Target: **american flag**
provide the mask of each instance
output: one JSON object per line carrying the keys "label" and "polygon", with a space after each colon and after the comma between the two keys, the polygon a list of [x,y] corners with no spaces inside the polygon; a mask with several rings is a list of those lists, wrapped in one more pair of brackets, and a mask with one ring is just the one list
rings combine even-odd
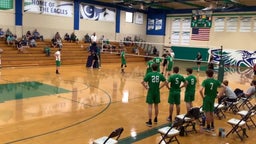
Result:
{"label": "american flag", "polygon": [[204,41],[209,41],[210,28],[192,28],[192,33],[191,40]]}

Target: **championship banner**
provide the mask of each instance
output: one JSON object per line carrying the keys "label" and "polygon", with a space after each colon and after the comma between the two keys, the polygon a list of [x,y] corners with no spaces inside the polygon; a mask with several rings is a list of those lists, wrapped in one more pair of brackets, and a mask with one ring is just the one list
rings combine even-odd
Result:
{"label": "championship banner", "polygon": [[59,16],[71,17],[73,16],[74,6],[73,2],[60,1],[54,0],[24,0],[24,12],[27,13],[32,13],[45,14]]}
{"label": "championship banner", "polygon": [[115,9],[111,9],[103,7],[91,5],[83,3],[84,4],[80,4],[80,19],[85,19],[97,21],[104,21],[115,22],[115,20],[116,14]]}

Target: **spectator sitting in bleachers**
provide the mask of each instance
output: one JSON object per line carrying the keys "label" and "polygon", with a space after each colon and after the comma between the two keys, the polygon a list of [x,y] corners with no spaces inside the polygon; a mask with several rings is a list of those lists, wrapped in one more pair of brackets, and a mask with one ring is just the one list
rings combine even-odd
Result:
{"label": "spectator sitting in bleachers", "polygon": [[84,37],[84,42],[87,43],[91,43],[91,39],[89,35],[88,36],[88,32]]}
{"label": "spectator sitting in bleachers", "polygon": [[24,49],[27,48],[29,48],[28,44],[25,38],[25,36],[23,36],[23,37],[17,44],[18,53],[24,53]]}
{"label": "spectator sitting in bleachers", "polygon": [[132,38],[129,36],[128,36],[124,38],[124,44],[125,46],[129,46],[132,45],[133,41],[132,43]]}
{"label": "spectator sitting in bleachers", "polygon": [[56,39],[56,43],[57,47],[61,49],[63,45],[62,42],[61,38],[57,38],[59,39]]}
{"label": "spectator sitting in bleachers", "polygon": [[5,35],[6,39],[9,35],[13,35],[11,31],[8,29],[10,28],[8,28],[5,33]]}
{"label": "spectator sitting in bleachers", "polygon": [[71,33],[70,38],[71,42],[75,42],[78,43],[78,39],[74,32],[72,32],[72,35]]}
{"label": "spectator sitting in bleachers", "polygon": [[2,28],[0,28],[0,36],[1,40],[3,38],[5,38],[4,31],[3,32]]}
{"label": "spectator sitting in bleachers", "polygon": [[27,31],[26,35],[26,39],[30,41],[33,37],[30,31]]}
{"label": "spectator sitting in bleachers", "polygon": [[52,47],[55,47],[53,48],[57,47],[57,40],[54,38],[52,38],[51,41]]}
{"label": "spectator sitting in bleachers", "polygon": [[29,43],[29,46],[32,47],[36,47],[37,45],[36,40],[33,38],[32,38]]}
{"label": "spectator sitting in bleachers", "polygon": [[40,35],[40,34],[37,30],[36,28],[33,33],[33,36],[35,40],[40,39],[42,41],[44,41],[43,35]]}
{"label": "spectator sitting in bleachers", "polygon": [[13,45],[15,45],[15,39],[16,39],[13,35],[9,35],[6,39],[6,44],[7,42],[8,46],[12,44]]}
{"label": "spectator sitting in bleachers", "polygon": [[70,42],[70,37],[68,33],[67,32],[64,36],[64,40]]}
{"label": "spectator sitting in bleachers", "polygon": [[61,40],[61,37],[59,33],[60,32],[56,32],[55,37],[54,35],[54,39],[56,39],[56,40],[60,38]]}

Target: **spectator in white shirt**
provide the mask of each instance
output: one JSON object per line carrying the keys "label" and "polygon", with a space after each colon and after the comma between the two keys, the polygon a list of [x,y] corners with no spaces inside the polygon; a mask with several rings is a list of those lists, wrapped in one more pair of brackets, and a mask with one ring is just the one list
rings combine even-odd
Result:
{"label": "spectator in white shirt", "polygon": [[94,32],[91,37],[91,43],[96,42],[97,42],[97,37],[95,32]]}

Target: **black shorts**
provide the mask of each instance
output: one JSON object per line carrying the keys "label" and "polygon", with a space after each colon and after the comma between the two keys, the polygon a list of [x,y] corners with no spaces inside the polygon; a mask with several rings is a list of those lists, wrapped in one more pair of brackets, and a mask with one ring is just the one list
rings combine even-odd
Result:
{"label": "black shorts", "polygon": [[94,60],[98,60],[98,58],[96,54],[94,54],[92,55],[93,59]]}

